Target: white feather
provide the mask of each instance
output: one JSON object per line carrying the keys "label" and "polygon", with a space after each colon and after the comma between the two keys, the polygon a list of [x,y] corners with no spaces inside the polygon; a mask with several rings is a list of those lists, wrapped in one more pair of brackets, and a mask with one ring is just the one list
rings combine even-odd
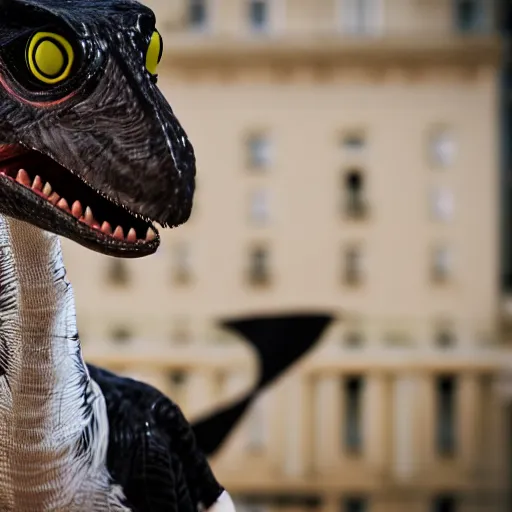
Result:
{"label": "white feather", "polygon": [[206,512],[235,512],[234,504],[228,492],[224,490],[217,500]]}

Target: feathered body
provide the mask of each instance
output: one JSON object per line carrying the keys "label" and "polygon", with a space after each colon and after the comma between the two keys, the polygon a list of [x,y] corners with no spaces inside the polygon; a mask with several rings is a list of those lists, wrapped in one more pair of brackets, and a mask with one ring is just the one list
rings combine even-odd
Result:
{"label": "feathered body", "polygon": [[110,478],[106,465],[106,455],[108,443],[108,423],[104,397],[96,383],[90,380],[82,358],[76,327],[73,293],[64,268],[58,237],[20,221],[0,216],[0,356],[2,376],[0,380],[0,510],[7,512],[62,511],[128,511],[120,502],[120,489]]}

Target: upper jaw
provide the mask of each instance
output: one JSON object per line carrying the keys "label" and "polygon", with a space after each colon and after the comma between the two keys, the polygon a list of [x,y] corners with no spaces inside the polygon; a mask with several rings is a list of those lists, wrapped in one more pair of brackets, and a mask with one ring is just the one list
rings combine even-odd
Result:
{"label": "upper jaw", "polygon": [[0,145],[0,213],[25,221],[38,227],[70,239],[94,251],[118,257],[141,257],[154,253],[158,248],[160,240],[157,230],[150,221],[111,200],[104,194],[95,190],[54,161],[34,151],[30,151],[15,145]]}

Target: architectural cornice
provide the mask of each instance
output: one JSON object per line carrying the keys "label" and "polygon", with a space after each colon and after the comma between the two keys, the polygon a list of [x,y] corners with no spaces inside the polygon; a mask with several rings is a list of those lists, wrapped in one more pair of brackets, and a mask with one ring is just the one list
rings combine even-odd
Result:
{"label": "architectural cornice", "polygon": [[168,34],[165,41],[166,45],[162,66],[193,68],[206,68],[222,66],[237,67],[252,67],[272,65],[306,65],[345,66],[402,65],[476,66],[487,65],[498,66],[502,58],[503,46],[501,39],[496,35],[463,37],[459,36],[423,36],[409,37],[385,36],[376,38],[316,37],[317,38],[297,37],[240,38],[209,35],[174,35]]}

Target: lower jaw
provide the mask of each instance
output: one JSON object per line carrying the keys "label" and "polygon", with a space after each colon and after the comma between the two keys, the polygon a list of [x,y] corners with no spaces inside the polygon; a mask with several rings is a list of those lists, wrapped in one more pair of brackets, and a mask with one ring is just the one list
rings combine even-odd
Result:
{"label": "lower jaw", "polygon": [[113,234],[108,235],[74,217],[68,212],[54,206],[45,198],[26,187],[21,187],[10,178],[0,176],[0,213],[5,215],[31,224],[39,228],[67,238],[91,250],[114,257],[133,258],[139,258],[155,253],[159,245],[159,237],[155,232],[153,240],[131,242],[114,238]]}

